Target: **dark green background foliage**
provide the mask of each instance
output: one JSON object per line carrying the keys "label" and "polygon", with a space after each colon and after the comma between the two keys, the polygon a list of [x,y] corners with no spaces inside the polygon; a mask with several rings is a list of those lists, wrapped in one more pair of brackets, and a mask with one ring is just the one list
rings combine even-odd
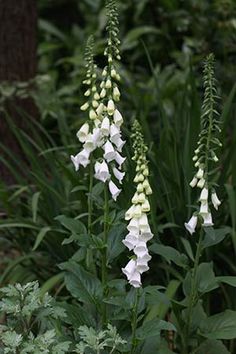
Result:
{"label": "dark green background foliage", "polygon": [[[188,294],[189,279],[188,272],[196,242],[195,238],[187,235],[183,225],[193,210],[192,202],[197,197],[188,185],[194,171],[192,158],[199,132],[202,94],[202,61],[209,52],[214,52],[216,59],[216,75],[221,99],[219,105],[222,147],[220,162],[220,169],[217,174],[218,194],[223,202],[218,213],[214,215],[216,232],[209,230],[204,242],[207,248],[198,276],[201,299],[196,310],[196,326],[208,315],[209,326],[215,324],[213,315],[220,311],[223,319],[225,308],[236,310],[234,279],[219,277],[235,275],[236,237],[236,121],[235,117],[236,77],[236,3],[232,0],[188,0],[130,0],[118,2],[120,16],[121,60],[120,69],[122,80],[120,109],[125,119],[124,132],[127,142],[125,153],[128,157],[126,177],[122,193],[109,218],[111,228],[108,247],[111,292],[120,294],[116,297],[106,299],[117,322],[121,321],[120,332],[126,332],[122,321],[129,317],[134,298],[133,292],[125,293],[123,280],[114,280],[123,278],[120,269],[128,259],[121,242],[125,234],[124,211],[134,191],[132,181],[134,172],[128,167],[132,153],[129,140],[130,124],[135,116],[141,122],[149,152],[150,168],[150,182],[154,192],[151,199],[151,220],[154,237],[150,248],[152,252],[151,271],[144,275],[146,310],[147,320],[153,320],[158,314],[162,322],[170,306],[170,299],[175,298],[173,305],[175,315],[183,309],[178,301]],[[95,315],[102,297],[100,280],[86,274],[86,249],[91,249],[96,253],[95,262],[99,266],[97,254],[104,246],[101,239],[101,211],[103,207],[102,185],[98,183],[93,189],[92,197],[96,208],[94,219],[94,239],[88,243],[86,236],[88,173],[83,170],[76,175],[69,158],[79,147],[75,134],[87,117],[78,108],[84,101],[82,80],[85,74],[83,52],[89,34],[95,35],[95,53],[99,76],[104,63],[105,27],[106,21],[103,0],[65,0],[49,1],[39,0],[38,5],[39,14],[38,49],[38,73],[35,90],[31,93],[40,111],[40,120],[33,119],[24,112],[20,112],[25,118],[26,130],[20,130],[15,126],[11,117],[5,116],[24,152],[25,159],[20,160],[0,143],[8,157],[0,157],[2,163],[8,166],[16,181],[15,185],[7,186],[1,181],[0,196],[1,210],[6,211],[0,223],[0,245],[2,250],[0,284],[17,281],[24,282],[38,279],[44,290],[51,289],[68,300],[68,289],[75,298],[79,288],[85,308],[78,304],[81,318],[72,317],[75,304],[66,304],[74,325],[96,326]],[[202,336],[209,339],[202,344],[203,351],[212,346],[221,348],[222,343],[217,340],[233,338],[234,326],[229,337],[213,335],[208,338],[205,326],[201,326]],[[150,287],[158,285],[167,287],[165,296],[158,287]],[[167,325],[157,322],[158,331]],[[151,350],[151,343],[147,342],[147,352]],[[144,301],[138,312],[144,311]],[[229,349],[233,352],[233,343],[229,343]],[[91,297],[89,305],[86,290]],[[210,296],[204,295],[214,288]],[[179,285],[184,280],[183,291]],[[120,310],[113,310],[118,303]],[[91,315],[87,317],[87,306]],[[202,311],[203,302],[206,313]]]}

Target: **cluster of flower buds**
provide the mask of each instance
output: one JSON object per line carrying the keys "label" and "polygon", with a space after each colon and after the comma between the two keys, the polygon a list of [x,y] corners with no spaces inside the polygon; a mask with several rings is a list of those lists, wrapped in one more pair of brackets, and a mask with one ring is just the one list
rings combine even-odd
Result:
{"label": "cluster of flower buds", "polygon": [[114,181],[114,180],[121,184],[125,174],[121,169],[125,159],[121,154],[125,142],[121,137],[121,126],[123,122],[123,117],[116,106],[116,102],[120,101],[120,92],[116,83],[120,80],[120,76],[117,72],[114,59],[119,60],[120,58],[118,46],[120,42],[118,38],[118,28],[117,9],[113,0],[108,0],[107,7],[108,25],[107,23],[108,39],[107,46],[104,53],[108,58],[107,64],[102,73],[103,78],[100,85],[101,89],[100,93],[97,92],[96,83],[96,67],[90,54],[90,59],[88,63],[89,68],[87,72],[87,77],[83,84],[89,85],[89,89],[85,92],[85,96],[88,97],[88,101],[80,107],[83,111],[88,110],[90,120],[93,124],[85,123],[78,132],[77,136],[83,144],[83,150],[75,156],[71,157],[77,171],[80,165],[86,167],[90,162],[90,154],[99,147],[100,149],[100,155],[97,151],[94,177],[103,182],[108,182],[109,189],[113,199],[116,200],[121,190]]}
{"label": "cluster of flower buds", "polygon": [[133,159],[136,163],[136,174],[134,181],[136,184],[136,191],[132,199],[132,204],[125,214],[125,219],[130,222],[127,227],[128,233],[123,241],[124,245],[131,251],[133,249],[134,255],[128,263],[125,268],[122,268],[123,273],[126,275],[129,282],[133,287],[141,287],[141,274],[149,269],[148,263],[151,258],[148,251],[147,243],[153,236],[149,224],[147,214],[150,210],[150,206],[148,196],[153,193],[148,180],[149,173],[148,162],[146,158],[147,146],[145,145],[140,125],[136,120],[133,126],[133,132],[131,136],[134,140],[133,149],[134,147],[134,154]]}
{"label": "cluster of flower buds", "polygon": [[194,233],[199,219],[204,227],[213,226],[212,216],[210,206],[212,204],[216,211],[221,203],[217,196],[214,186],[214,183],[209,181],[209,176],[212,176],[212,172],[210,169],[210,164],[219,161],[215,151],[218,147],[222,145],[216,135],[220,130],[217,117],[218,113],[215,107],[215,99],[218,99],[214,76],[214,58],[212,54],[207,57],[207,58],[204,68],[204,86],[205,90],[204,95],[204,99],[202,107],[201,123],[202,127],[199,135],[198,146],[194,153],[193,161],[195,162],[194,166],[197,168],[197,172],[190,183],[191,188],[198,187],[201,189],[200,198],[199,197],[200,206],[199,210],[193,214],[189,221],[184,225],[191,235]]}

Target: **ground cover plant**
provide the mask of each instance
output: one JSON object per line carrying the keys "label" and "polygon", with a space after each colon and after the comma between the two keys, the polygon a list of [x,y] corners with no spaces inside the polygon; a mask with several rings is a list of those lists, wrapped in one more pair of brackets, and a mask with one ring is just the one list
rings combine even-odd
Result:
{"label": "ground cover plant", "polygon": [[[235,86],[226,95],[217,71],[217,61],[213,53],[208,53],[196,69],[189,60],[185,67],[177,70],[167,66],[161,71],[152,60],[153,46],[142,42],[151,77],[146,78],[141,69],[144,58],[135,49],[138,35],[135,31],[123,39],[118,29],[124,29],[124,23],[119,24],[119,8],[123,12],[125,6],[112,0],[108,0],[102,12],[104,24],[99,38],[89,35],[85,46],[83,62],[81,53],[60,60],[72,66],[70,82],[64,84],[60,69],[57,76],[50,75],[50,61],[48,53],[48,74],[42,73],[33,80],[33,88],[29,90],[27,85],[17,94],[33,97],[42,117],[40,122],[18,108],[27,128],[23,129],[17,126],[4,105],[9,96],[6,83],[2,85],[4,118],[22,149],[24,157],[21,161],[1,142],[1,162],[12,172],[15,182],[8,186],[1,180],[1,208],[3,217],[0,224],[3,259],[1,263],[1,300],[0,353],[137,353],[181,354],[234,353],[236,332],[235,291],[236,284],[235,269],[235,160],[234,145],[236,137],[233,106]],[[65,37],[51,25],[42,21],[40,25],[49,33],[65,42]],[[129,48],[134,66],[122,63],[122,49]],[[145,8],[145,1],[138,7],[140,14]],[[155,30],[149,27],[144,30],[147,35]],[[41,66],[45,56],[45,51],[41,56]],[[14,94],[20,87],[17,83]]]}

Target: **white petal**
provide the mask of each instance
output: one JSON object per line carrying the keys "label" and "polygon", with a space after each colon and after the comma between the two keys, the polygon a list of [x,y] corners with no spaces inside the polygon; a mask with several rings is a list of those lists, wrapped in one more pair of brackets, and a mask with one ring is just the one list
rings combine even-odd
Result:
{"label": "white petal", "polygon": [[117,126],[121,126],[123,122],[123,118],[121,114],[118,110],[119,109],[116,109],[114,115],[114,121]]}
{"label": "white petal", "polygon": [[102,181],[102,182],[106,182],[110,177],[110,175],[107,163],[103,160],[103,162],[101,163],[96,163],[95,166],[95,178]]}
{"label": "white petal", "polygon": [[143,213],[140,218],[139,221],[139,225],[141,232],[146,232],[147,229],[150,229],[148,221],[147,215]]}
{"label": "white petal", "polygon": [[93,151],[95,148],[95,147],[93,139],[91,132],[90,134],[88,134],[85,140],[85,142],[83,146],[85,147],[83,148],[89,151]]}
{"label": "white petal", "polygon": [[104,158],[109,162],[113,160],[115,158],[116,154],[116,153],[113,146],[110,141],[107,141],[103,147],[104,151]]}
{"label": "white petal", "polygon": [[196,175],[197,178],[200,179],[202,178],[204,174],[204,170],[200,167]]}
{"label": "white petal", "polygon": [[202,178],[198,181],[197,185],[198,186],[196,187],[203,188],[205,184],[205,180],[206,179]]}
{"label": "white petal", "polygon": [[75,166],[75,167],[80,165],[80,164],[84,166],[82,167],[86,167],[89,163],[90,162],[89,159],[90,152],[88,150],[84,149],[79,153],[74,157],[74,155],[72,160]]}
{"label": "white petal", "polygon": [[72,162],[73,162],[75,169],[77,172],[79,169],[79,164],[75,156],[71,155],[70,157]]}
{"label": "white petal", "polygon": [[148,250],[147,247],[146,242],[142,241],[139,241],[139,242],[134,249],[134,253],[138,256],[136,257],[143,257],[143,256],[148,254]]}
{"label": "white petal", "polygon": [[108,117],[105,117],[102,122],[101,126],[101,130],[103,134],[103,135],[108,136],[110,131],[110,122]]}
{"label": "white petal", "polygon": [[121,152],[123,147],[126,142],[127,141],[123,141],[120,137],[115,143],[116,146],[118,151]]}
{"label": "white petal", "polygon": [[212,226],[214,225],[212,221],[212,216],[210,212],[209,213],[202,215],[204,221],[203,226]]}
{"label": "white petal", "polygon": [[191,182],[189,183],[192,188],[196,186],[198,181],[198,179],[194,176]]}
{"label": "white petal", "polygon": [[112,198],[116,201],[117,198],[121,191],[122,190],[118,188],[112,180],[110,180],[109,183],[109,189],[112,195]]}
{"label": "white petal", "polygon": [[208,189],[204,187],[201,192],[199,200],[202,201],[207,201],[208,199]]}
{"label": "white petal", "polygon": [[121,166],[124,162],[126,159],[126,158],[121,156],[118,152],[116,152],[115,157],[115,161],[118,163],[119,167],[120,169],[121,167]]}
{"label": "white petal", "polygon": [[122,272],[128,277],[126,278],[130,278],[130,276],[135,272],[136,266],[136,261],[133,259],[131,259],[128,263],[125,268],[122,268]]}
{"label": "white petal", "polygon": [[195,231],[195,227],[196,229],[198,219],[197,215],[193,214],[189,221],[187,221],[189,222],[184,224],[184,225],[187,230],[192,235]]}
{"label": "white petal", "polygon": [[122,172],[115,167],[114,166],[113,171],[114,175],[118,180],[121,185],[122,183],[122,181],[125,175],[125,172]]}
{"label": "white petal", "polygon": [[202,201],[201,203],[200,210],[199,214],[204,215],[202,214],[207,214],[208,212],[208,202],[206,201]]}
{"label": "white petal", "polygon": [[111,142],[116,143],[118,142],[121,136],[120,131],[120,130],[115,124],[111,124],[110,129],[110,138]]}
{"label": "white petal", "polygon": [[140,237],[139,235],[139,239],[144,241],[146,242],[153,238],[154,235],[153,234],[151,231],[144,231],[146,232],[141,232]]}
{"label": "white petal", "polygon": [[88,123],[84,123],[79,130],[76,135],[80,142],[84,143],[87,136],[89,132],[89,125]]}
{"label": "white petal", "polygon": [[129,233],[122,242],[123,242],[124,245],[130,250],[134,249],[134,248],[139,242],[139,240],[137,236],[133,234]]}
{"label": "white petal", "polygon": [[133,287],[138,288],[141,286],[141,277],[139,272],[137,271],[135,272],[130,276],[129,281],[129,282]]}
{"label": "white petal", "polygon": [[216,192],[213,192],[211,195],[211,200],[213,205],[216,210],[218,210],[218,207],[221,203],[221,201],[219,200],[217,195]]}
{"label": "white petal", "polygon": [[133,234],[139,234],[139,223],[138,219],[134,218],[132,218],[129,223],[127,227],[128,231]]}
{"label": "white petal", "polygon": [[129,220],[133,218],[134,216],[135,206],[133,205],[126,211],[125,216],[125,220]]}

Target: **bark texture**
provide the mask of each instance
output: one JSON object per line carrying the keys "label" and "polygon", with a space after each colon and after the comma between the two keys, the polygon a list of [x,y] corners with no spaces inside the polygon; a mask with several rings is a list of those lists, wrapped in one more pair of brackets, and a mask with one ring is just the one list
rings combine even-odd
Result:
{"label": "bark texture", "polygon": [[[0,0],[0,83],[6,81],[10,82],[19,81],[27,81],[35,76],[36,70],[36,47],[37,25],[37,15],[36,0]],[[17,106],[31,115],[34,116],[37,112],[35,105],[30,99],[14,99],[7,102],[5,107],[17,126],[21,128],[24,127],[23,119],[17,112],[15,108]],[[0,141],[16,155],[22,155],[20,148],[8,126],[2,112],[0,112]],[[0,163],[0,178],[8,182],[12,182],[12,178],[8,170]],[[2,155],[4,151],[0,151]]]}

